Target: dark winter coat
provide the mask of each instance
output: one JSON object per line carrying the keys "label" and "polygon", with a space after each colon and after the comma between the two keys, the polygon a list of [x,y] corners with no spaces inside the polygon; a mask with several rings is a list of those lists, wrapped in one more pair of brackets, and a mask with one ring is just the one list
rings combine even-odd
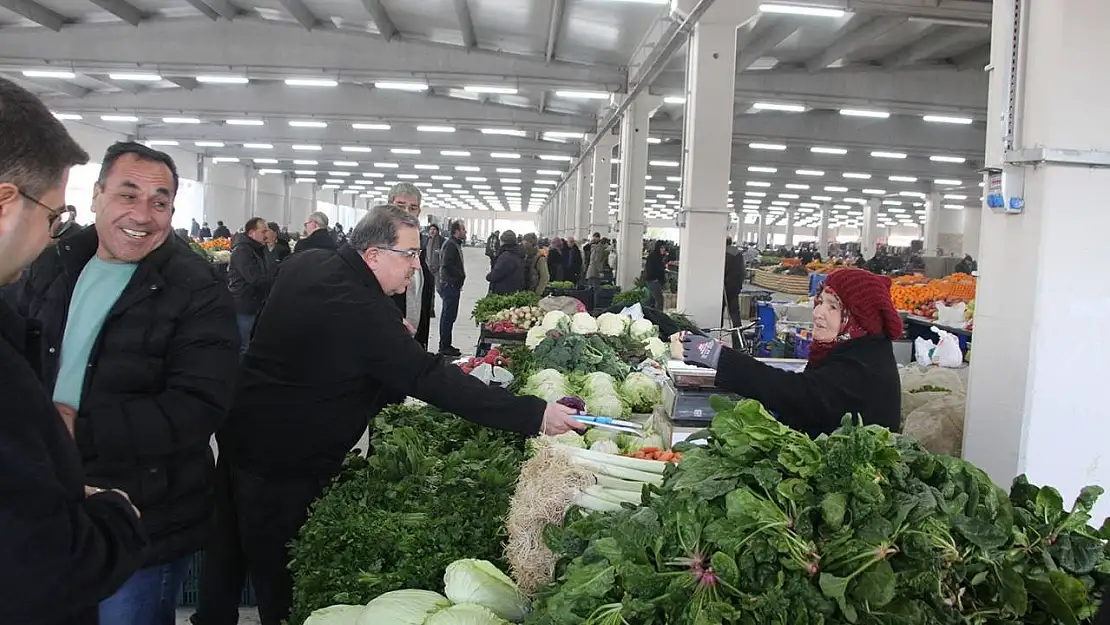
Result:
{"label": "dark winter coat", "polygon": [[525,290],[524,263],[524,255],[517,244],[503,244],[491,271],[487,276],[487,280],[490,284],[490,292],[496,294],[510,294]]}
{"label": "dark winter coat", "polygon": [[583,256],[581,251],[577,245],[569,246],[564,251],[564,261],[567,269],[564,275],[564,280],[568,280],[577,284],[582,277],[583,263]]}
{"label": "dark winter coat", "polygon": [[643,277],[645,282],[658,281],[662,283],[666,283],[666,273],[665,266],[662,254],[654,250],[647,255],[644,265]]}
{"label": "dark winter coat", "polygon": [[386,406],[409,395],[483,425],[524,433],[538,432],[545,406],[542,400],[488,387],[435,355],[429,354],[413,339],[403,324],[403,317],[358,253],[348,246],[333,254],[313,252],[293,257],[284,265],[243,360],[234,406],[219,439],[222,456],[244,471],[262,477],[330,477],[336,474],[346,454],[359,440],[371,419]]}
{"label": "dark winter coat", "polygon": [[566,280],[566,276],[565,265],[562,251],[554,247],[549,247],[546,256],[549,272],[549,278],[551,282],[560,282]]}
{"label": "dark winter coat", "polygon": [[335,240],[330,232],[324,228],[320,228],[300,240],[294,248],[293,253],[298,253],[312,249],[317,249],[336,250],[337,246]]}
{"label": "dark winter coat", "polygon": [[787,372],[760,362],[744,353],[723,348],[717,368],[716,386],[748,398],[758,400],[784,424],[813,436],[831,432],[837,428],[846,414],[860,415],[865,423],[879,425],[897,432],[900,428],[901,393],[900,381],[891,341],[884,337],[866,337],[842,343],[818,363],[809,365],[803,373]]}
{"label": "dark winter coat", "polygon": [[291,255],[291,252],[288,235],[279,234],[272,249],[267,249],[267,259],[275,266],[279,264],[284,260]]}
{"label": "dark winter coat", "polygon": [[739,294],[742,289],[746,272],[746,266],[742,252],[737,246],[728,246],[726,250],[724,270],[724,287],[727,294],[732,295]]}
{"label": "dark winter coat", "polygon": [[231,233],[225,224],[217,227],[213,234],[214,238],[224,238],[231,239]]}
{"label": "dark winter coat", "polygon": [[41,332],[37,323],[28,324],[4,302],[0,300],[0,396],[3,402],[3,416],[0,420],[0,489],[5,495],[0,511],[0,553],[4,554],[0,572],[0,623],[47,625],[97,625],[97,603],[112,594],[145,560],[146,535],[125,499],[112,491],[85,498],[84,487],[87,482],[77,447],[27,358],[40,363]]}
{"label": "dark winter coat", "polygon": [[441,249],[440,268],[438,277],[439,285],[462,288],[466,278],[465,267],[460,240],[454,237],[450,237],[444,243]]}
{"label": "dark winter coat", "polygon": [[238,314],[256,315],[263,307],[274,279],[275,266],[267,257],[267,247],[244,234],[239,234],[236,238],[232,250],[228,270],[228,285]]}
{"label": "dark winter coat", "polygon": [[[209,439],[223,421],[231,399],[232,385],[238,359],[238,331],[228,289],[208,263],[173,235],[138,264],[135,273],[108,314],[90,355],[76,422],[75,437],[90,485],[126,491],[142,514],[142,522],[152,542],[146,564],[164,563],[194,552],[204,544],[212,511],[211,476],[214,464]],[[69,304],[79,275],[99,246],[95,228],[90,226],[63,237],[36,260],[19,285],[17,310],[42,324],[46,348],[42,377],[48,390],[55,385]]]}

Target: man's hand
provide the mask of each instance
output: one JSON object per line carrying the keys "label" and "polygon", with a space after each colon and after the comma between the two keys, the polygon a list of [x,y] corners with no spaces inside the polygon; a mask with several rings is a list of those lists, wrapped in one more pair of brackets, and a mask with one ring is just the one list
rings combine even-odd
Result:
{"label": "man's hand", "polygon": [[113,492],[118,494],[124,498],[130,505],[132,510],[137,518],[141,518],[141,514],[131,501],[127,493],[118,489],[113,489],[109,490],[93,486],[86,485],[84,489],[86,498],[99,494],[107,492]]}
{"label": "man's hand", "polygon": [[557,435],[562,434],[571,430],[575,430],[580,432],[585,430],[586,426],[572,417],[578,413],[574,409],[560,404],[549,403],[544,413],[542,429],[542,433],[548,435]]}
{"label": "man's hand", "polygon": [[71,437],[75,435],[75,423],[77,416],[75,409],[67,405],[59,403],[55,403],[55,406],[59,413]]}
{"label": "man's hand", "polygon": [[721,344],[716,340],[706,337],[688,333],[684,333],[681,338],[683,349],[683,359],[685,363],[712,369],[716,369],[722,348]]}
{"label": "man's hand", "polygon": [[411,335],[415,336],[416,332],[416,328],[411,324],[406,317],[403,321],[404,325]]}

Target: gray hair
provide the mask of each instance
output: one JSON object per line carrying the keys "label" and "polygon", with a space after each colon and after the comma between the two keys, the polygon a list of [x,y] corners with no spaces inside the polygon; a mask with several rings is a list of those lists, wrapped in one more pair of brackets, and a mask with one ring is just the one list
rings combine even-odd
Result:
{"label": "gray hair", "polygon": [[399,182],[392,187],[388,194],[388,201],[392,203],[397,197],[404,196],[408,196],[415,197],[418,202],[422,202],[422,193],[414,184],[407,182]]}
{"label": "gray hair", "polygon": [[309,215],[308,220],[315,223],[322,228],[328,228],[329,224],[329,219],[327,215],[323,212],[319,211],[315,211]]}
{"label": "gray hair", "polygon": [[397,243],[399,228],[404,227],[419,228],[419,220],[400,207],[390,204],[375,206],[359,221],[348,238],[348,243],[352,248],[361,253],[372,247],[391,247]]}

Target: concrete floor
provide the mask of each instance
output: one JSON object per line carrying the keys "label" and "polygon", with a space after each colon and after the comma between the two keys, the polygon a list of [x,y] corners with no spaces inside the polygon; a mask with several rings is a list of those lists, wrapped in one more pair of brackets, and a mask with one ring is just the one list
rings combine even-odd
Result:
{"label": "concrete floor", "polygon": [[[479,334],[479,328],[470,316],[476,302],[488,293],[488,284],[484,278],[489,270],[489,262],[482,248],[467,247],[463,250],[467,277],[459,307],[459,317],[453,330],[454,346],[461,350],[464,356],[469,356],[474,354]],[[240,625],[261,625],[256,608],[240,608]],[[429,344],[433,350],[439,346],[439,332],[438,317],[432,319]],[[190,625],[188,618],[193,612],[193,608],[182,608],[177,611],[177,625]],[[437,294],[435,307],[437,316],[441,312],[442,304]],[[367,438],[365,434],[357,447],[363,450],[367,448]]]}

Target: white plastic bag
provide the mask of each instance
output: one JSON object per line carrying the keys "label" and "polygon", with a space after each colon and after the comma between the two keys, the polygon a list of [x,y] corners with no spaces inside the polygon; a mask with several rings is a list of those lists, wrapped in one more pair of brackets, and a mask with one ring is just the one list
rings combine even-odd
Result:
{"label": "white plastic bag", "polygon": [[965,327],[966,322],[965,315],[967,308],[966,303],[960,302],[953,306],[949,306],[941,302],[937,302],[936,306],[938,318],[937,323],[945,326],[961,328]]}
{"label": "white plastic bag", "polygon": [[953,368],[960,368],[963,364],[963,355],[960,349],[958,338],[953,334],[940,329],[934,326],[932,329],[934,333],[938,334],[939,338],[933,358],[936,364],[942,367]]}
{"label": "white plastic bag", "polygon": [[470,375],[479,379],[488,386],[497,386],[506,387],[510,385],[514,379],[513,374],[506,369],[496,366],[492,366],[487,363],[483,363],[471,371]]}
{"label": "white plastic bag", "polygon": [[928,367],[934,364],[933,358],[936,347],[935,343],[922,337],[918,337],[915,341],[915,359],[918,364],[924,367]]}

